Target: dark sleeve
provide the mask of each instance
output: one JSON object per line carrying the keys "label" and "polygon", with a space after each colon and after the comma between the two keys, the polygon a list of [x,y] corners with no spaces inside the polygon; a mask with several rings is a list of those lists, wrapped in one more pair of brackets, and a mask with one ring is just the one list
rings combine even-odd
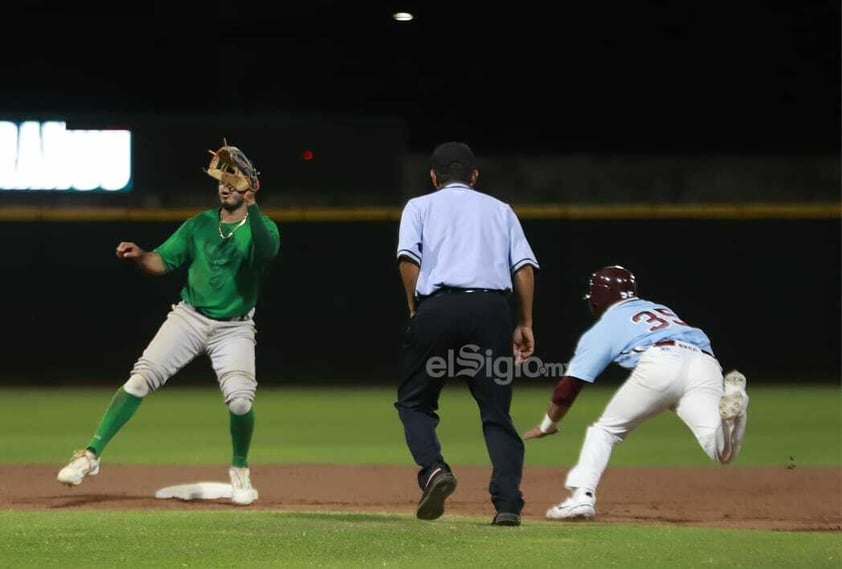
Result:
{"label": "dark sleeve", "polygon": [[263,215],[256,203],[248,206],[249,221],[253,243],[255,258],[259,260],[268,260],[274,257],[278,253],[280,242],[279,231],[276,223]]}
{"label": "dark sleeve", "polygon": [[554,388],[552,398],[552,402],[559,406],[566,407],[570,407],[573,403],[581,390],[587,382],[572,376],[564,375]]}

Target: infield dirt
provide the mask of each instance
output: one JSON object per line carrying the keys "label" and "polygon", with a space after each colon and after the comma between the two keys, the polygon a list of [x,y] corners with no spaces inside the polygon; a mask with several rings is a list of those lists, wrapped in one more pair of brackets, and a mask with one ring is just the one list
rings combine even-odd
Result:
{"label": "infield dirt", "polygon": [[[675,468],[608,468],[598,491],[597,523],[642,523],[794,531],[842,531],[842,467],[753,467],[714,466]],[[60,465],[0,466],[0,508],[61,510],[96,509],[156,509],[173,510],[238,508],[225,500],[203,501],[160,500],[153,497],[156,490],[164,486],[201,481],[227,482],[227,466],[145,466],[109,464],[104,460],[100,474],[84,481],[80,487],[67,488],[54,480]],[[261,498],[247,509],[302,511],[337,511],[402,514],[413,514],[419,494],[414,468],[405,466],[300,464],[278,465],[255,465],[251,467],[252,480]],[[453,467],[460,486],[447,502],[447,515],[493,517],[494,511],[488,496],[489,467]],[[526,467],[522,487],[526,505],[523,512],[524,523],[543,520],[545,509],[566,496],[562,486],[565,468]]]}

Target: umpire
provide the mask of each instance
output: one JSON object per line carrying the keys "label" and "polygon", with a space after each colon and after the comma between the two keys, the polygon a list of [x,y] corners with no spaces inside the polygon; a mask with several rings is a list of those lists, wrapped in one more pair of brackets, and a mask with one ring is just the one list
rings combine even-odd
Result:
{"label": "umpire", "polygon": [[[493,468],[489,489],[496,512],[492,525],[518,526],[524,502],[520,489],[525,449],[510,416],[513,362],[519,363],[533,353],[532,308],[536,259],[511,206],[474,189],[479,174],[471,148],[462,142],[446,142],[436,147],[431,158],[430,175],[435,192],[408,200],[401,215],[397,256],[410,314],[403,347],[400,384],[396,406],[403,425],[407,444],[419,469],[418,482],[422,492],[415,515],[421,520],[434,520],[444,514],[444,501],[455,489],[458,481],[445,461],[436,433],[438,401],[445,379],[465,377],[480,411],[484,438]],[[513,321],[508,298],[513,291],[518,299],[519,319],[516,326]],[[455,363],[468,364],[456,370]]]}

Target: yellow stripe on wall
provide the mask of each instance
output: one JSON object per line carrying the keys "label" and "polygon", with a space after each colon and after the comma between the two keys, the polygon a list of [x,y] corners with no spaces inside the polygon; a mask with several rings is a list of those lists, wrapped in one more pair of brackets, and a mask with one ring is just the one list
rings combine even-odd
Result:
{"label": "yellow stripe on wall", "polygon": [[[794,204],[722,204],[572,205],[513,205],[521,219],[800,219],[842,218],[842,203]],[[1,207],[0,221],[32,222],[127,221],[134,222],[181,221],[198,212],[204,208],[133,208]],[[294,222],[334,222],[395,221],[400,219],[401,207],[267,207],[262,210],[275,221]]]}
{"label": "yellow stripe on wall", "polygon": [[686,218],[709,219],[751,219],[774,218],[842,218],[842,203],[792,204],[655,204],[588,206],[567,205],[529,206],[514,207],[521,217],[527,219],[670,219]]}

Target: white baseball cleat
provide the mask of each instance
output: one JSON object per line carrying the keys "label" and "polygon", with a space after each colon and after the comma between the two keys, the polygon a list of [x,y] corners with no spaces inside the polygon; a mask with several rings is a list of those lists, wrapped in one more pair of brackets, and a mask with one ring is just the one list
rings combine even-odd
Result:
{"label": "white baseball cleat", "polygon": [[86,449],[74,451],[70,462],[63,468],[59,472],[57,476],[58,482],[70,486],[77,486],[88,476],[93,476],[98,474],[100,469],[100,459],[93,453]]}
{"label": "white baseball cleat", "polygon": [[749,402],[749,398],[746,391],[746,378],[742,373],[736,370],[732,370],[725,375],[723,383],[724,393],[719,406],[721,419],[731,419],[743,415],[746,411]]}
{"label": "white baseball cleat", "polygon": [[232,495],[231,499],[234,504],[243,505],[249,505],[258,499],[258,491],[252,485],[250,479],[250,472],[248,467],[230,467],[229,472],[232,488]]}
{"label": "white baseball cleat", "polygon": [[574,491],[572,495],[563,502],[548,509],[545,516],[547,520],[561,521],[562,520],[592,520],[595,516],[595,504],[596,500],[594,491],[580,488]]}

